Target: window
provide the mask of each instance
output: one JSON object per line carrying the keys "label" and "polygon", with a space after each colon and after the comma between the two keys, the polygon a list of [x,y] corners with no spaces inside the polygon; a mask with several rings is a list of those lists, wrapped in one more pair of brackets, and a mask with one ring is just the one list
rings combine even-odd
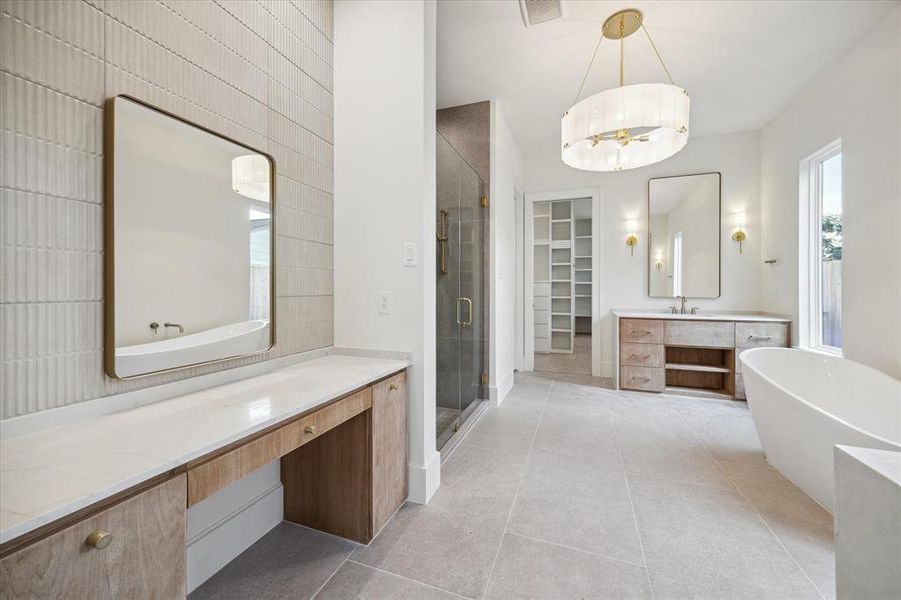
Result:
{"label": "window", "polygon": [[682,254],[682,242],[683,232],[680,231],[674,234],[673,245],[673,294],[676,298],[682,296],[683,267]]}
{"label": "window", "polygon": [[801,262],[802,284],[801,295],[802,331],[801,339],[802,345],[840,353],[842,345],[841,303],[842,227],[842,157],[840,139],[802,162],[801,231]]}

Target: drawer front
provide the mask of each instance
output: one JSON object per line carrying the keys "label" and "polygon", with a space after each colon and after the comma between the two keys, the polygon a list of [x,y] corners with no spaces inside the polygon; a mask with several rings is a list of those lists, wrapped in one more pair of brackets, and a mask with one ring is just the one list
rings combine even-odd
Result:
{"label": "drawer front", "polygon": [[[80,598],[96,600],[135,598],[154,598],[165,599],[186,598],[186,554],[185,543],[186,521],[185,496],[185,475],[180,475],[95,514],[13,553],[0,560],[0,600],[12,600],[62,598]],[[102,548],[89,545],[89,537],[100,532],[109,533],[108,544]]]}
{"label": "drawer front", "polygon": [[623,366],[621,369],[621,388],[626,389],[656,392],[663,392],[665,385],[665,370],[661,368]]}
{"label": "drawer front", "polygon": [[731,348],[735,346],[735,323],[729,322],[675,321],[666,321],[665,334],[665,345]]}
{"label": "drawer front", "polygon": [[367,388],[337,401],[317,411],[282,426],[233,449],[226,453],[188,469],[188,507],[193,505],[266,464],[285,455],[371,407],[371,388]]}
{"label": "drawer front", "polygon": [[663,344],[664,322],[659,320],[641,319],[620,319],[620,341],[624,342],[654,344]]}
{"label": "drawer front", "polygon": [[735,329],[736,347],[741,348],[770,347],[786,347],[788,344],[788,324],[784,323],[749,322],[740,322],[735,324]]}
{"label": "drawer front", "polygon": [[735,378],[735,398],[740,399],[746,399],[745,391],[743,381],[743,377],[741,373],[736,373]]}
{"label": "drawer front", "polygon": [[660,368],[664,366],[664,346],[655,344],[626,343],[622,343],[620,349],[620,365],[644,367],[655,367]]}

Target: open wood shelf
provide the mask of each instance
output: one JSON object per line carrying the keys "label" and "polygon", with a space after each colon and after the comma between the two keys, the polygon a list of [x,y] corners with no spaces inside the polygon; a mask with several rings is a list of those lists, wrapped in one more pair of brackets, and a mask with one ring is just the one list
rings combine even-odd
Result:
{"label": "open wood shelf", "polygon": [[692,371],[722,373],[729,373],[731,372],[729,368],[723,367],[699,364],[677,363],[665,363],[665,369]]}

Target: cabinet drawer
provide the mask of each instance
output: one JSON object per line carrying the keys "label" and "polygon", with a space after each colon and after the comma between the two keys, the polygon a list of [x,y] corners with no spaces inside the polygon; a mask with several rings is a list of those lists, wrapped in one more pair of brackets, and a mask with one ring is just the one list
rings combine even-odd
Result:
{"label": "cabinet drawer", "polygon": [[285,455],[371,407],[371,387],[365,389],[337,401],[319,410],[266,433],[223,454],[188,469],[188,507],[193,505],[266,464]]}
{"label": "cabinet drawer", "polygon": [[768,347],[786,347],[788,344],[788,324],[784,323],[750,322],[739,322],[735,324],[735,337],[736,347],[741,348]]}
{"label": "cabinet drawer", "polygon": [[657,392],[663,392],[665,385],[665,370],[661,368],[621,366],[621,388],[626,389],[639,390]]}
{"label": "cabinet drawer", "polygon": [[659,320],[641,319],[620,319],[620,341],[625,342],[655,344],[663,344],[664,322]]}
{"label": "cabinet drawer", "polygon": [[645,367],[657,367],[659,368],[664,366],[664,346],[655,344],[622,343],[620,349],[620,359],[621,365]]}
{"label": "cabinet drawer", "polygon": [[735,344],[735,324],[731,322],[676,321],[666,321],[665,334],[665,344],[676,346],[717,347],[726,348],[732,348]]}
{"label": "cabinet drawer", "polygon": [[[132,598],[154,598],[165,599],[186,598],[185,502],[185,475],[180,475],[99,512],[7,556],[0,560],[0,599],[7,600],[80,598],[96,600]],[[108,533],[108,545],[102,547],[89,545],[89,536],[101,532]]]}

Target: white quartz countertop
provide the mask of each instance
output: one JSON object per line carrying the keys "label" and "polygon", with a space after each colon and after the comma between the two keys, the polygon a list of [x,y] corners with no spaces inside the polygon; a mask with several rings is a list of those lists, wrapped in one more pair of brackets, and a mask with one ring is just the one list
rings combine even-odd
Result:
{"label": "white quartz countertop", "polygon": [[673,314],[668,311],[654,310],[642,310],[616,309],[612,311],[615,316],[621,318],[670,319],[675,320],[733,321],[748,322],[791,322],[791,319],[786,317],[753,313],[711,313],[701,312],[694,314]]}
{"label": "white quartz countertop", "polygon": [[79,422],[57,426],[0,440],[0,543],[5,543],[39,527],[63,517],[279,422],[305,412],[347,393],[410,366],[407,361],[356,356],[330,355],[293,365],[273,372],[144,406]]}

